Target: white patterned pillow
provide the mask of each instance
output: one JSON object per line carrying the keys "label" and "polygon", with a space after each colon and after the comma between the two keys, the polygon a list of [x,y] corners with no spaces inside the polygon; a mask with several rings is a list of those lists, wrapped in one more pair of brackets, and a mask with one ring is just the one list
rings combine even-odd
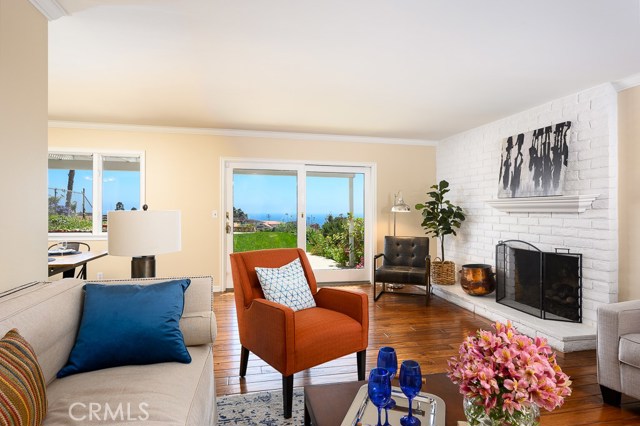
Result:
{"label": "white patterned pillow", "polygon": [[256,267],[255,269],[264,294],[266,299],[277,303],[285,305],[296,311],[317,306],[316,305],[307,281],[299,259],[296,259],[290,263],[279,268],[268,268]]}

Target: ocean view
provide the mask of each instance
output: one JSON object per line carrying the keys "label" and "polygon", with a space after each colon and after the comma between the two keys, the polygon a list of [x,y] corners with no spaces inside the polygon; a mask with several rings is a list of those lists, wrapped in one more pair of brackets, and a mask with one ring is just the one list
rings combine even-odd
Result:
{"label": "ocean view", "polygon": [[[285,214],[281,213],[259,213],[257,214],[247,213],[249,219],[253,220],[268,221],[274,221],[285,222],[294,221],[296,214],[294,213]],[[338,217],[340,213],[309,213],[307,216],[307,224],[317,224],[321,226],[326,221],[326,217],[330,214]],[[358,214],[354,214],[355,218],[362,217],[362,214]],[[347,213],[342,213],[346,217]]]}
{"label": "ocean view", "polygon": [[[320,226],[324,224],[329,213],[337,217],[341,214],[346,217],[349,210],[353,209],[355,217],[363,218],[364,209],[364,176],[361,172],[350,175],[330,172],[307,176],[304,196],[298,193],[297,177],[286,170],[283,174],[262,172],[250,172],[241,170],[233,175],[233,204],[236,209],[240,209],[247,215],[250,220],[288,222],[296,220],[301,204],[306,214],[307,224]],[[300,204],[300,197],[303,197],[304,203]]]}

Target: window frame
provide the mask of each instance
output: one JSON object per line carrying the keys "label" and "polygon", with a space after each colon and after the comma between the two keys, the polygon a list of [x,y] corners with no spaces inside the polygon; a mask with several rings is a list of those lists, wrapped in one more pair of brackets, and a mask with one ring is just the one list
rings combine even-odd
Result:
{"label": "window frame", "polygon": [[93,208],[92,215],[92,229],[91,233],[79,232],[48,232],[48,238],[52,241],[63,241],[72,239],[83,240],[107,240],[108,232],[102,232],[102,216],[107,213],[102,211],[102,195],[103,157],[115,156],[132,157],[139,157],[140,161],[140,206],[142,206],[146,197],[146,152],[137,150],[111,150],[97,149],[75,148],[62,148],[50,147],[47,154],[67,154],[92,155],[92,189],[93,193],[92,200],[93,206],[99,206],[99,208]]}
{"label": "window frame", "polygon": [[[341,282],[372,281],[374,264],[372,262],[377,236],[376,225],[377,221],[376,202],[377,186],[377,164],[373,162],[305,160],[286,160],[251,158],[221,157],[221,175],[222,188],[220,201],[226,220],[220,221],[220,232],[223,237],[220,242],[222,261],[222,291],[233,287],[228,253],[233,253],[233,233],[227,233],[228,218],[233,217],[233,175],[235,169],[262,170],[295,170],[298,178],[297,221],[306,220],[306,175],[308,171],[316,172],[361,173],[365,174],[364,194],[365,236],[365,268],[345,270],[347,276],[337,277],[327,270],[319,269],[313,271],[319,283]],[[306,226],[298,232],[298,247],[306,249]],[[364,279],[359,276],[360,271],[368,271],[369,275]],[[300,215],[304,213],[304,220]]]}

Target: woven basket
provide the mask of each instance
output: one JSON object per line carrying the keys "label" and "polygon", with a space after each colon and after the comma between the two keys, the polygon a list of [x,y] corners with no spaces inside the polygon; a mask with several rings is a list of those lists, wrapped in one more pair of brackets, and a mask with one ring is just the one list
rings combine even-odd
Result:
{"label": "woven basket", "polygon": [[441,261],[437,256],[431,263],[431,278],[434,283],[442,285],[451,285],[455,284],[456,280],[455,272],[456,272],[455,266],[455,262],[449,261]]}

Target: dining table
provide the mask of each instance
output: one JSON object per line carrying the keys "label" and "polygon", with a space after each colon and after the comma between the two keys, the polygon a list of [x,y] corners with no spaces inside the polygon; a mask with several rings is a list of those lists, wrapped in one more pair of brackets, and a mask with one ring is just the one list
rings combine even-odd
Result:
{"label": "dining table", "polygon": [[87,279],[87,263],[105,256],[109,253],[106,251],[75,251],[65,254],[52,255],[51,251],[49,252],[48,271],[48,276],[50,277],[57,274],[62,273],[64,278],[72,278],[76,277],[75,272],[76,268],[81,268],[81,269],[76,278]]}

